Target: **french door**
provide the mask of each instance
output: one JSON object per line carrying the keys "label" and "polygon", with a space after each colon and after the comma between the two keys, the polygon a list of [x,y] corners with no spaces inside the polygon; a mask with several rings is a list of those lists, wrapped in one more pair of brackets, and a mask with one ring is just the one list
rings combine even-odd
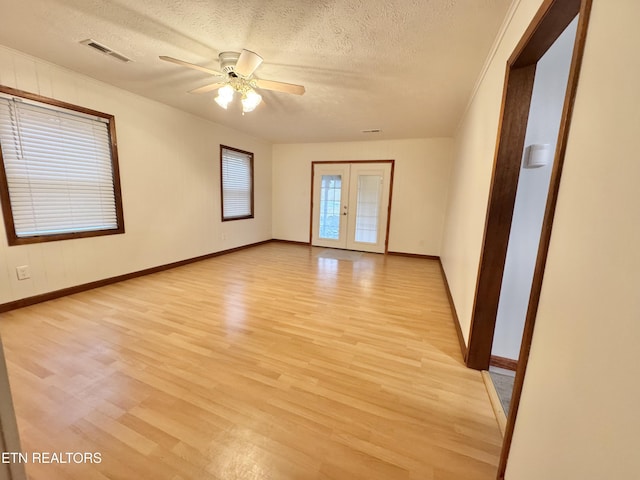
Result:
{"label": "french door", "polygon": [[351,163],[313,163],[312,245],[381,253],[385,253],[389,209],[392,162],[378,162],[372,163],[355,162]]}

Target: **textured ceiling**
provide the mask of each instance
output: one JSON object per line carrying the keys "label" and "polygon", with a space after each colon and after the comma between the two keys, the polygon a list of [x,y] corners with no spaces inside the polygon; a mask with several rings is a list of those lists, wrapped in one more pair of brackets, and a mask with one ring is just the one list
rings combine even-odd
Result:
{"label": "textured ceiling", "polygon": [[[70,69],[273,142],[311,142],[452,136],[511,0],[81,0],[0,0],[0,43]],[[261,90],[266,104],[243,116],[237,104],[224,111],[213,102],[215,92],[202,95],[187,94],[188,90],[211,83],[207,74],[158,60],[162,54],[218,70],[217,54],[221,51],[240,51],[243,47],[259,53],[265,60],[255,73],[257,77],[305,85],[307,94],[298,96]],[[125,64],[77,43],[89,37],[134,60]],[[363,134],[360,130],[377,128],[383,131],[377,134]]]}

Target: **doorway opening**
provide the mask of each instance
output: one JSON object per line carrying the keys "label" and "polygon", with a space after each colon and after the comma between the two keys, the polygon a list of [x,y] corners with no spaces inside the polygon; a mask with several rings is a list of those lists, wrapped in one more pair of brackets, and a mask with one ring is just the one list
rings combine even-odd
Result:
{"label": "doorway opening", "polygon": [[485,229],[477,280],[468,346],[465,353],[466,366],[479,370],[488,370],[490,363],[504,273],[524,150],[537,66],[542,58],[573,21],[577,18],[576,32],[573,41],[573,51],[562,106],[548,189],[533,266],[533,275],[528,288],[525,319],[517,361],[515,379],[497,478],[504,479],[533,333],[556,205],[567,142],[592,0],[545,0],[531,22],[507,63],[497,143],[485,225]]}
{"label": "doorway opening", "polygon": [[532,283],[553,164],[553,158],[560,126],[564,96],[566,91],[577,26],[577,17],[569,25],[537,63],[525,137],[525,146],[519,175],[500,291],[489,368],[489,377],[485,376],[492,383],[500,402],[496,409],[498,415],[508,415]]}
{"label": "doorway opening", "polygon": [[311,221],[310,244],[316,246],[379,253],[387,252],[394,160],[378,161],[328,162],[312,162]]}

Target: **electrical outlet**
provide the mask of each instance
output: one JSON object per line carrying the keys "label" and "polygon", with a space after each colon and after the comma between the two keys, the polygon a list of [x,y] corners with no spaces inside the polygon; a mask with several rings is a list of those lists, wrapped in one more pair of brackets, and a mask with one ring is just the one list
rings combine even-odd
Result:
{"label": "electrical outlet", "polygon": [[30,274],[29,267],[28,265],[24,265],[22,266],[16,267],[16,271],[18,280],[25,280],[30,278]]}

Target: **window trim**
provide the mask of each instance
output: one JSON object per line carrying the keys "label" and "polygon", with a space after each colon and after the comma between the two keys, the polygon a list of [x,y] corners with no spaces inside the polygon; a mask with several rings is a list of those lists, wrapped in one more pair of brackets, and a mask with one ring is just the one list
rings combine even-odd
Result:
{"label": "window trim", "polygon": [[58,100],[5,86],[0,85],[0,92],[38,102],[56,107],[106,119],[108,123],[113,180],[117,228],[109,229],[41,235],[26,237],[18,237],[16,233],[3,156],[0,148],[0,202],[9,246],[21,245],[80,238],[84,238],[125,233],[122,199],[116,136],[115,119],[113,115],[100,112]]}
{"label": "window trim", "polygon": [[[254,193],[255,187],[254,164],[254,155],[253,153],[236,148],[220,144],[220,185],[221,207],[221,221],[223,222],[255,218],[254,217]],[[224,212],[224,191],[223,168],[223,150],[225,149],[241,153],[249,156],[250,171],[251,177],[250,206],[251,213],[248,215],[229,217],[225,217]]]}

